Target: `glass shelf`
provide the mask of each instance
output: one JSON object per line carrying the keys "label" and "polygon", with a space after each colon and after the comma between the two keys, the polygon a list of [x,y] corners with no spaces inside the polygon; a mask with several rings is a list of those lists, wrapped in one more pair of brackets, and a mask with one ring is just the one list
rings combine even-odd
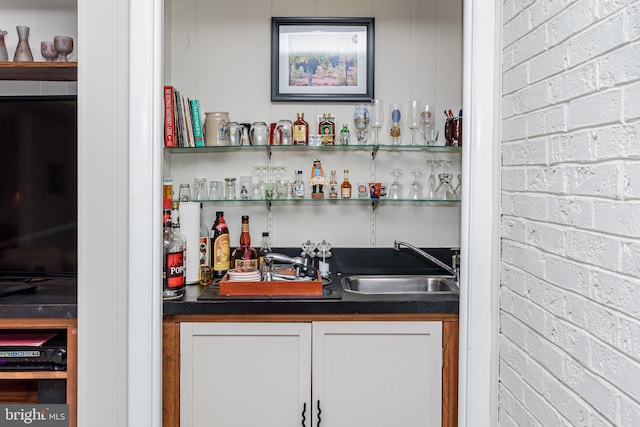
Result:
{"label": "glass shelf", "polygon": [[375,209],[380,205],[408,204],[406,205],[417,204],[457,205],[460,205],[461,200],[418,199],[389,199],[384,197],[379,199],[363,198],[338,199],[322,198],[286,199],[273,199],[269,200],[263,199],[255,199],[243,200],[239,199],[229,200],[191,200],[194,202],[212,204],[218,203],[231,204],[259,204],[266,203],[268,210],[273,205],[293,205],[302,203],[307,204],[315,204],[342,205],[351,204],[370,205]]}

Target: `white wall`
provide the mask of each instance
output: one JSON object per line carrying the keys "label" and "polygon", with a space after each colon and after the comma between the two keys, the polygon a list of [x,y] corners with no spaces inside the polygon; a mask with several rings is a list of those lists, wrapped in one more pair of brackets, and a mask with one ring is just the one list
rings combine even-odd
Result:
{"label": "white wall", "polygon": [[508,0],[504,2],[503,120],[502,125],[502,223],[500,373],[499,421],[502,426],[531,425],[601,425],[640,426],[640,225],[640,169],[638,136],[640,132],[640,1],[525,2]]}
{"label": "white wall", "polygon": [[[401,103],[405,108],[410,99],[419,99],[433,106],[440,130],[444,126],[444,108],[459,111],[462,101],[462,3],[438,0],[328,1],[303,2],[286,0],[276,1],[249,0],[237,2],[193,0],[173,0],[167,10],[165,62],[165,83],[173,85],[190,97],[199,98],[204,111],[228,111],[232,120],[242,122],[264,121],[268,123],[283,118],[295,119],[295,112],[303,111],[311,125],[315,127],[317,115],[327,112],[334,114],[339,124],[348,123],[352,129],[353,104],[270,103],[271,16],[375,16],[375,96],[389,103]],[[308,204],[294,208],[287,206],[274,208],[270,215],[273,246],[297,246],[308,238],[315,242],[326,239],[335,246],[390,246],[394,239],[407,240],[422,246],[460,246],[460,206],[435,206],[427,204],[381,207],[375,211],[373,233],[371,208],[367,205],[344,206]],[[400,166],[406,169],[400,180],[407,192],[412,179],[409,169],[415,167],[427,169],[425,160],[434,156],[429,153],[379,153],[372,170],[368,151],[331,153],[323,151],[319,154],[326,174],[334,168],[341,182],[343,169],[349,169],[351,183],[369,182],[374,175],[379,182],[392,182],[390,168]],[[268,160],[264,152],[237,153],[216,155],[185,154],[165,156],[165,174],[173,176],[175,188],[180,183],[192,183],[195,177],[220,180],[227,176],[251,175],[253,166],[266,165]],[[232,235],[238,236],[241,214],[250,214],[253,238],[269,228],[269,219],[264,206],[219,204],[205,206],[206,223],[211,224],[216,210],[223,209]],[[318,153],[275,153],[271,165],[285,165],[289,177],[299,168],[308,180],[313,159]],[[454,162],[448,171],[457,174],[461,171],[461,155],[457,153],[437,156]],[[404,129],[405,144],[410,141],[409,129]],[[427,174],[421,176],[421,183],[426,186]]]}

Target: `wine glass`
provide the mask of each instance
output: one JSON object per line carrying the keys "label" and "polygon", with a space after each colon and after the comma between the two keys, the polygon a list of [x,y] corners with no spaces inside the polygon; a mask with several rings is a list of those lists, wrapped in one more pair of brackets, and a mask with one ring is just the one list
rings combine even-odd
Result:
{"label": "wine glass", "polygon": [[440,162],[434,159],[427,159],[426,162],[430,167],[430,175],[427,181],[427,198],[432,200],[436,198],[436,194],[437,184],[434,171],[434,166]]}
{"label": "wine glass", "polygon": [[440,182],[436,191],[436,195],[437,199],[442,200],[450,200],[455,199],[454,190],[451,183],[453,176],[452,174],[446,172],[446,166],[452,162],[449,160],[442,160],[440,162],[443,167],[443,172],[438,175]]}
{"label": "wine glass", "polygon": [[272,168],[274,172],[275,194],[276,198],[281,199],[285,199],[288,187],[288,181],[283,179],[286,170],[286,166],[273,166]]}
{"label": "wine glass", "polygon": [[413,100],[409,102],[407,114],[407,125],[411,132],[411,145],[416,145],[415,135],[420,126],[421,106],[421,101],[417,100]]}
{"label": "wine glass", "polygon": [[402,190],[403,192],[402,186],[398,181],[400,175],[402,174],[403,170],[402,168],[395,168],[391,169],[392,176],[393,174],[394,179],[393,183],[390,185],[388,193],[388,198],[397,200],[402,198]]}
{"label": "wine glass", "polygon": [[371,127],[375,132],[375,144],[379,144],[379,130],[383,127],[384,123],[384,105],[383,101],[379,99],[375,99],[372,103],[371,108]]}
{"label": "wine glass", "polygon": [[368,130],[370,123],[370,113],[368,108],[364,104],[360,104],[356,106],[354,113],[354,127],[355,127],[358,144],[366,144]]}
{"label": "wine glass", "polygon": [[422,185],[418,181],[423,169],[418,168],[414,168],[410,170],[414,176],[414,180],[409,189],[409,199],[418,200],[423,198],[423,189]]}
{"label": "wine glass", "polygon": [[420,116],[420,129],[424,140],[427,145],[435,145],[437,139],[436,134],[435,118],[430,110],[430,106],[427,104],[425,104]]}
{"label": "wine glass", "polygon": [[400,104],[391,104],[390,107],[390,114],[392,122],[392,127],[391,125],[390,133],[391,141],[393,145],[401,145],[401,130],[400,125],[402,105]]}
{"label": "wine glass", "polygon": [[59,60],[61,62],[68,62],[68,56],[73,50],[73,38],[66,36],[54,36],[54,47],[57,53],[60,55]]}

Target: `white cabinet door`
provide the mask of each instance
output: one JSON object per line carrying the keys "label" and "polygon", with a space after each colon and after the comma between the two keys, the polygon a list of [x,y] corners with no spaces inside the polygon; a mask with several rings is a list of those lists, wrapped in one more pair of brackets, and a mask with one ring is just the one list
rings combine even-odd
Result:
{"label": "white cabinet door", "polygon": [[[318,322],[313,324],[313,426],[340,427],[366,426],[371,427],[420,427],[441,425],[442,379],[442,322]],[[320,421],[318,425],[318,405],[320,405]]]}
{"label": "white cabinet door", "polygon": [[301,426],[304,415],[306,426],[310,426],[311,360],[311,324],[303,323],[181,323],[180,411],[181,425],[192,427],[210,427]]}

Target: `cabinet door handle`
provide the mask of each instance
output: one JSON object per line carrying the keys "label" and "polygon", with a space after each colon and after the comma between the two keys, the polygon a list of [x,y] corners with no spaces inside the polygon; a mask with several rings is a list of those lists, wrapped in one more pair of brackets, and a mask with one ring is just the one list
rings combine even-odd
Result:
{"label": "cabinet door handle", "polygon": [[317,427],[320,427],[321,419],[321,411],[322,413],[320,406],[320,400],[318,400],[317,403]]}
{"label": "cabinet door handle", "polygon": [[303,403],[302,420],[302,427],[306,427],[306,423],[305,425],[306,419],[306,402]]}

